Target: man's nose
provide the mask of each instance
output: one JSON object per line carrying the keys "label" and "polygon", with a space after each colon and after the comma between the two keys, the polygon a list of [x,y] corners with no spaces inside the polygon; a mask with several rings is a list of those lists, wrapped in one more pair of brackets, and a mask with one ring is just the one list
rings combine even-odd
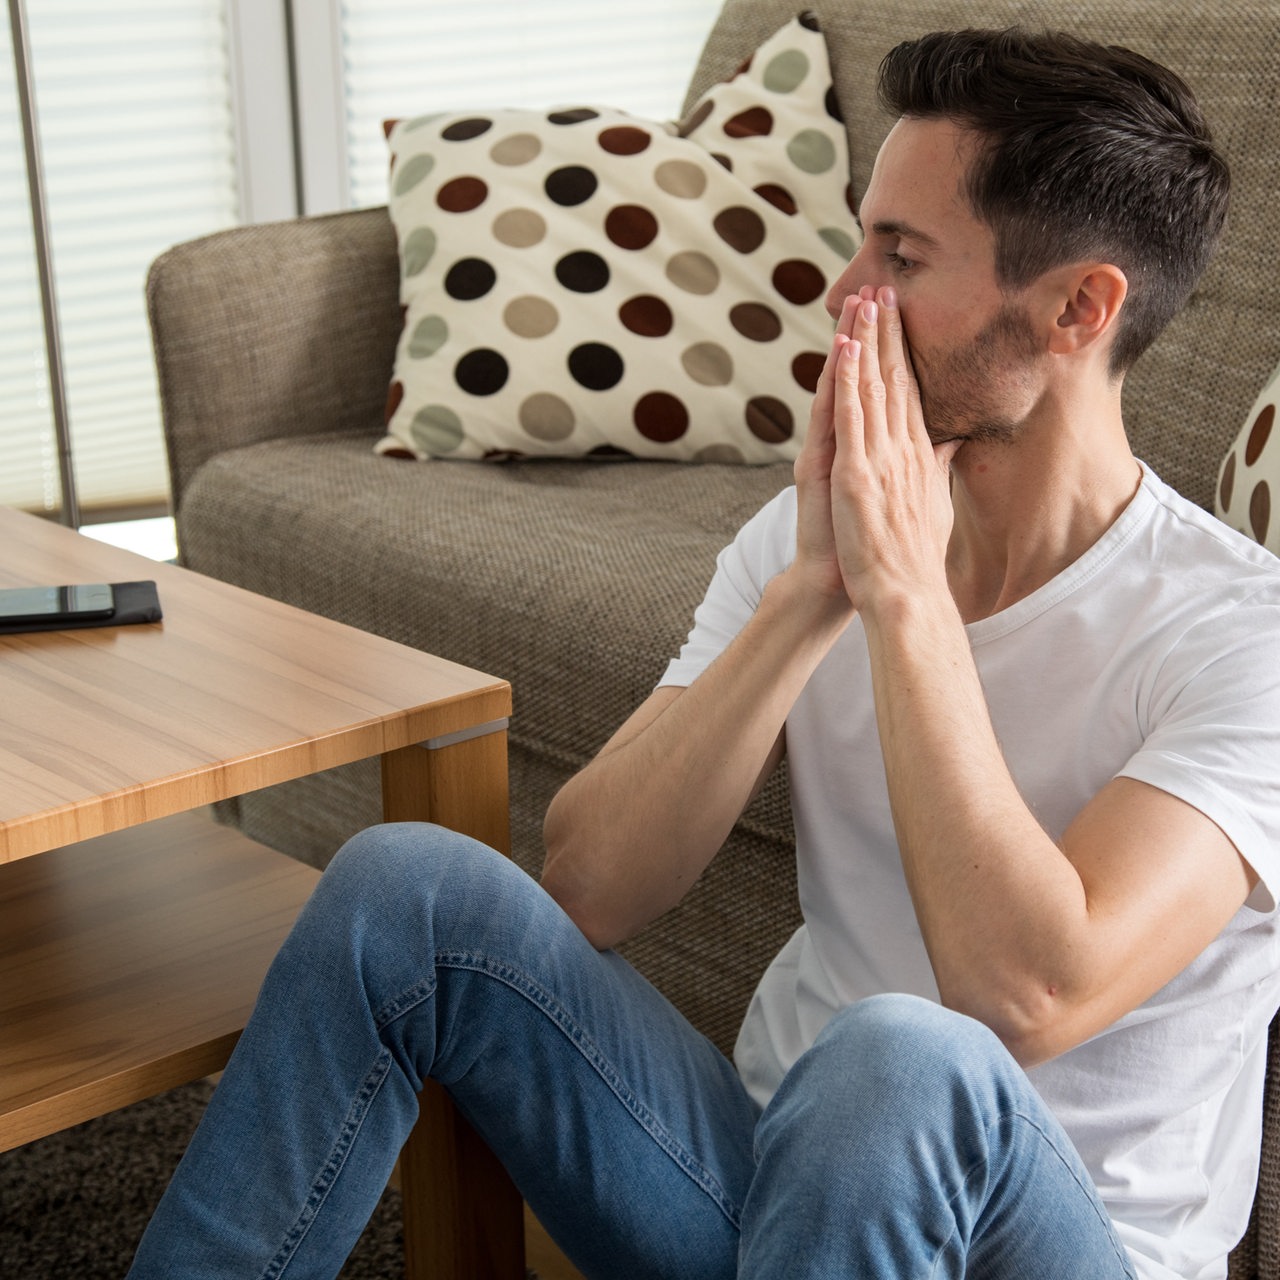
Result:
{"label": "man's nose", "polygon": [[825,301],[826,309],[834,321],[839,319],[845,299],[856,294],[863,287],[869,285],[877,289],[888,280],[880,279],[874,269],[872,256],[868,252],[865,241],[829,289]]}

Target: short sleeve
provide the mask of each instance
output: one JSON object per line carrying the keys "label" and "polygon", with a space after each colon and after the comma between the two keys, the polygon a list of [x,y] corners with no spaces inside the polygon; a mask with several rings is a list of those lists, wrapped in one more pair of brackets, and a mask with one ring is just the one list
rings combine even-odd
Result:
{"label": "short sleeve", "polygon": [[1247,905],[1263,913],[1274,910],[1280,897],[1280,601],[1254,598],[1192,626],[1161,665],[1147,701],[1148,729],[1142,746],[1119,772],[1174,795],[1197,808],[1222,829],[1260,879]]}
{"label": "short sleeve", "polygon": [[727,647],[755,612],[768,581],[794,560],[796,507],[794,486],[781,492],[742,526],[732,542],[720,552],[713,578],[695,614],[692,628],[678,656],[669,663],[657,686],[688,687]]}

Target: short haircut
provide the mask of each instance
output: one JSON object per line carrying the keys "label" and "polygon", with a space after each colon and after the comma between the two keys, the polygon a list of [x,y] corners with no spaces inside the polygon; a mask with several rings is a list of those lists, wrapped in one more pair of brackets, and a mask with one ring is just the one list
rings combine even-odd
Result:
{"label": "short haircut", "polygon": [[936,32],[896,46],[881,63],[879,89],[881,104],[898,117],[947,119],[976,135],[980,145],[968,175],[966,193],[975,216],[994,231],[997,279],[1004,289],[1018,290],[1055,266],[1092,259],[1113,263],[1126,273],[1130,286],[1110,355],[1113,377],[1127,370],[1186,302],[1208,262],[1225,223],[1230,175],[1190,89],[1177,74],[1126,48],[1096,44],[1067,34],[1010,29]]}

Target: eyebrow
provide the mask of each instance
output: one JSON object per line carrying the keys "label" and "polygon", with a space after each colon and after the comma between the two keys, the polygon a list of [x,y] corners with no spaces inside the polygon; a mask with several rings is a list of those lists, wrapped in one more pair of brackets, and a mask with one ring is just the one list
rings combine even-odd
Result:
{"label": "eyebrow", "polygon": [[[877,220],[871,225],[874,234],[890,237],[899,237],[911,240],[927,248],[936,250],[941,247],[939,241],[927,233],[908,223],[892,219],[888,220]],[[860,217],[854,217],[860,230],[864,228]]]}

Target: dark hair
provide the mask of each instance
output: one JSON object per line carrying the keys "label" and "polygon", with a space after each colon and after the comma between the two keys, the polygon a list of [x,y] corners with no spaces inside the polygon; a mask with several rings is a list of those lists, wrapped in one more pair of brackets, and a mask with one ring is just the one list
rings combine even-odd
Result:
{"label": "dark hair", "polygon": [[1230,174],[1189,88],[1176,73],[1121,47],[1099,45],[1062,33],[1033,33],[1014,28],[1002,31],[970,30],[934,33],[896,46],[880,65],[880,102],[895,116],[948,119],[978,135],[980,147],[969,171],[966,193],[975,216],[991,228],[995,236],[997,277],[1003,288],[1020,289],[1054,266],[1092,258],[1112,262],[1126,273],[1130,286],[1110,358],[1113,375],[1128,369],[1186,301],[1209,260],[1225,221]]}

